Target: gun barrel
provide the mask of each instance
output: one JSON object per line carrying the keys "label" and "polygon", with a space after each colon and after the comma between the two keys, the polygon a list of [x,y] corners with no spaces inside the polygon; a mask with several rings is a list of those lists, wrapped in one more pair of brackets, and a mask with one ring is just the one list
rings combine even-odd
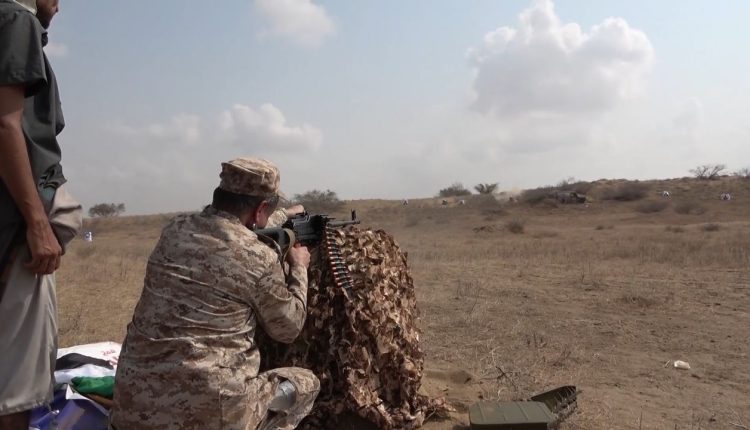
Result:
{"label": "gun barrel", "polygon": [[332,221],[327,224],[328,226],[333,227],[340,227],[357,224],[360,224],[361,220],[350,220],[348,221]]}

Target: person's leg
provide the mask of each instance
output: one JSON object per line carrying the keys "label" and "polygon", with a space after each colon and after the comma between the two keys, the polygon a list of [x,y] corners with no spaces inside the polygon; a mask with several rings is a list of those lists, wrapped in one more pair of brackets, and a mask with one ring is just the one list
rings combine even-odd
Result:
{"label": "person's leg", "polygon": [[[283,410],[272,410],[272,412],[259,428],[259,430],[272,429],[292,430],[309,414],[320,389],[320,384],[318,379],[311,371],[301,368],[290,367],[274,369],[264,373],[276,375],[280,380],[279,384],[282,388],[278,394],[287,398],[291,397],[293,399],[290,406]],[[289,393],[286,380],[293,386],[293,394]],[[276,401],[271,401],[271,405],[275,403],[279,405],[284,402]]]}
{"label": "person's leg", "polygon": [[37,276],[27,270],[23,264],[29,259],[28,249],[24,246],[17,249],[17,254],[5,273],[5,290],[0,303],[0,314],[4,320],[0,327],[0,375],[0,417],[3,419],[1,429],[25,425],[24,430],[28,429],[28,422],[31,409],[49,403],[52,399],[54,372],[57,344],[57,316],[54,275]]}

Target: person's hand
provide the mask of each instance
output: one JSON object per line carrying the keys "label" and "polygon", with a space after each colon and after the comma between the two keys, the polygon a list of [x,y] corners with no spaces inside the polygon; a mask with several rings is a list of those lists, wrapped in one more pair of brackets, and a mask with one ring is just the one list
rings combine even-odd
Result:
{"label": "person's hand", "polygon": [[303,213],[305,210],[303,206],[303,205],[298,204],[290,207],[286,209],[287,216],[290,217]]}
{"label": "person's hand", "polygon": [[41,220],[27,226],[26,237],[31,254],[31,261],[24,266],[33,273],[42,275],[51,274],[59,268],[62,254],[62,249],[54,233],[48,220]]}
{"label": "person's hand", "polygon": [[296,244],[291,248],[289,250],[287,254],[287,260],[291,266],[302,266],[308,269],[310,261],[310,254],[307,248],[302,246],[298,243],[294,243]]}

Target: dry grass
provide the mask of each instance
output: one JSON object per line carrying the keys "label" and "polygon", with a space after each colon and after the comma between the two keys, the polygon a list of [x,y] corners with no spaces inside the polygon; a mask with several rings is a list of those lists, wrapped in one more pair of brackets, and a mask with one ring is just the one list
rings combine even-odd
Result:
{"label": "dry grass", "polygon": [[714,232],[720,230],[720,225],[715,223],[708,223],[703,225],[702,224],[701,228],[703,231],[710,232]]}
{"label": "dry grass", "polygon": [[636,206],[635,210],[640,213],[647,214],[661,212],[669,206],[668,202],[661,200],[649,200],[641,203]]}
{"label": "dry grass", "polygon": [[[734,429],[732,422],[748,426],[747,401],[750,396],[750,348],[744,340],[750,321],[750,274],[750,223],[747,219],[750,186],[722,179],[703,184],[686,180],[654,184],[651,190],[672,189],[675,208],[681,200],[704,201],[711,211],[689,218],[671,211],[633,216],[633,204],[613,201],[557,207],[514,205],[498,208],[503,212],[488,223],[487,209],[468,205],[443,208],[437,199],[411,200],[409,206],[387,201],[348,201],[368,226],[388,230],[408,253],[420,306],[427,365],[424,392],[449,399],[459,409],[451,422],[428,423],[427,430],[466,429],[466,407],[479,399],[521,399],[554,386],[571,383],[583,389],[578,411],[562,425],[562,429]],[[91,341],[121,340],[142,286],[145,263],[167,216],[109,219],[96,225],[94,244],[75,241],[58,273],[62,346]],[[522,219],[526,234],[511,234],[503,221]],[[729,189],[736,199],[728,203],[712,199],[719,187]],[[681,372],[663,364],[678,359],[689,361],[693,370]],[[618,186],[618,181],[596,181],[591,191]],[[701,229],[708,222],[722,227],[708,234]]]}
{"label": "dry grass", "polygon": [[643,198],[648,194],[649,188],[647,184],[636,182],[625,182],[609,188],[604,189],[600,195],[601,200],[631,201],[639,200]]}
{"label": "dry grass", "polygon": [[505,227],[508,231],[514,234],[523,234],[524,232],[525,221],[521,219],[514,219],[506,222]]}
{"label": "dry grass", "polygon": [[678,214],[701,215],[706,213],[706,208],[698,202],[692,201],[683,201],[675,205],[674,210]]}

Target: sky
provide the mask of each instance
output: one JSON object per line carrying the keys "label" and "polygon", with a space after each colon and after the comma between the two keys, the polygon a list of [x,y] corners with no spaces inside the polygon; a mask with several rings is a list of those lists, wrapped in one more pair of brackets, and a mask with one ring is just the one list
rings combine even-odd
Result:
{"label": "sky", "polygon": [[283,191],[290,196],[314,189],[331,189],[344,199],[429,197],[451,184],[499,183],[499,189],[515,190],[553,184],[571,176],[584,181],[605,178],[653,179],[685,176],[696,164],[725,163],[731,171],[750,166],[750,79],[750,56],[743,53],[750,36],[750,2],[743,0],[701,1],[475,0],[354,1],[282,0],[162,1],[61,0],[61,10],[52,23],[47,53],[58,78],[67,126],[59,138],[70,191],[87,207],[99,203],[124,203],[130,215],[195,210],[207,203],[219,181],[220,162],[243,156],[265,157],[280,166]]}

